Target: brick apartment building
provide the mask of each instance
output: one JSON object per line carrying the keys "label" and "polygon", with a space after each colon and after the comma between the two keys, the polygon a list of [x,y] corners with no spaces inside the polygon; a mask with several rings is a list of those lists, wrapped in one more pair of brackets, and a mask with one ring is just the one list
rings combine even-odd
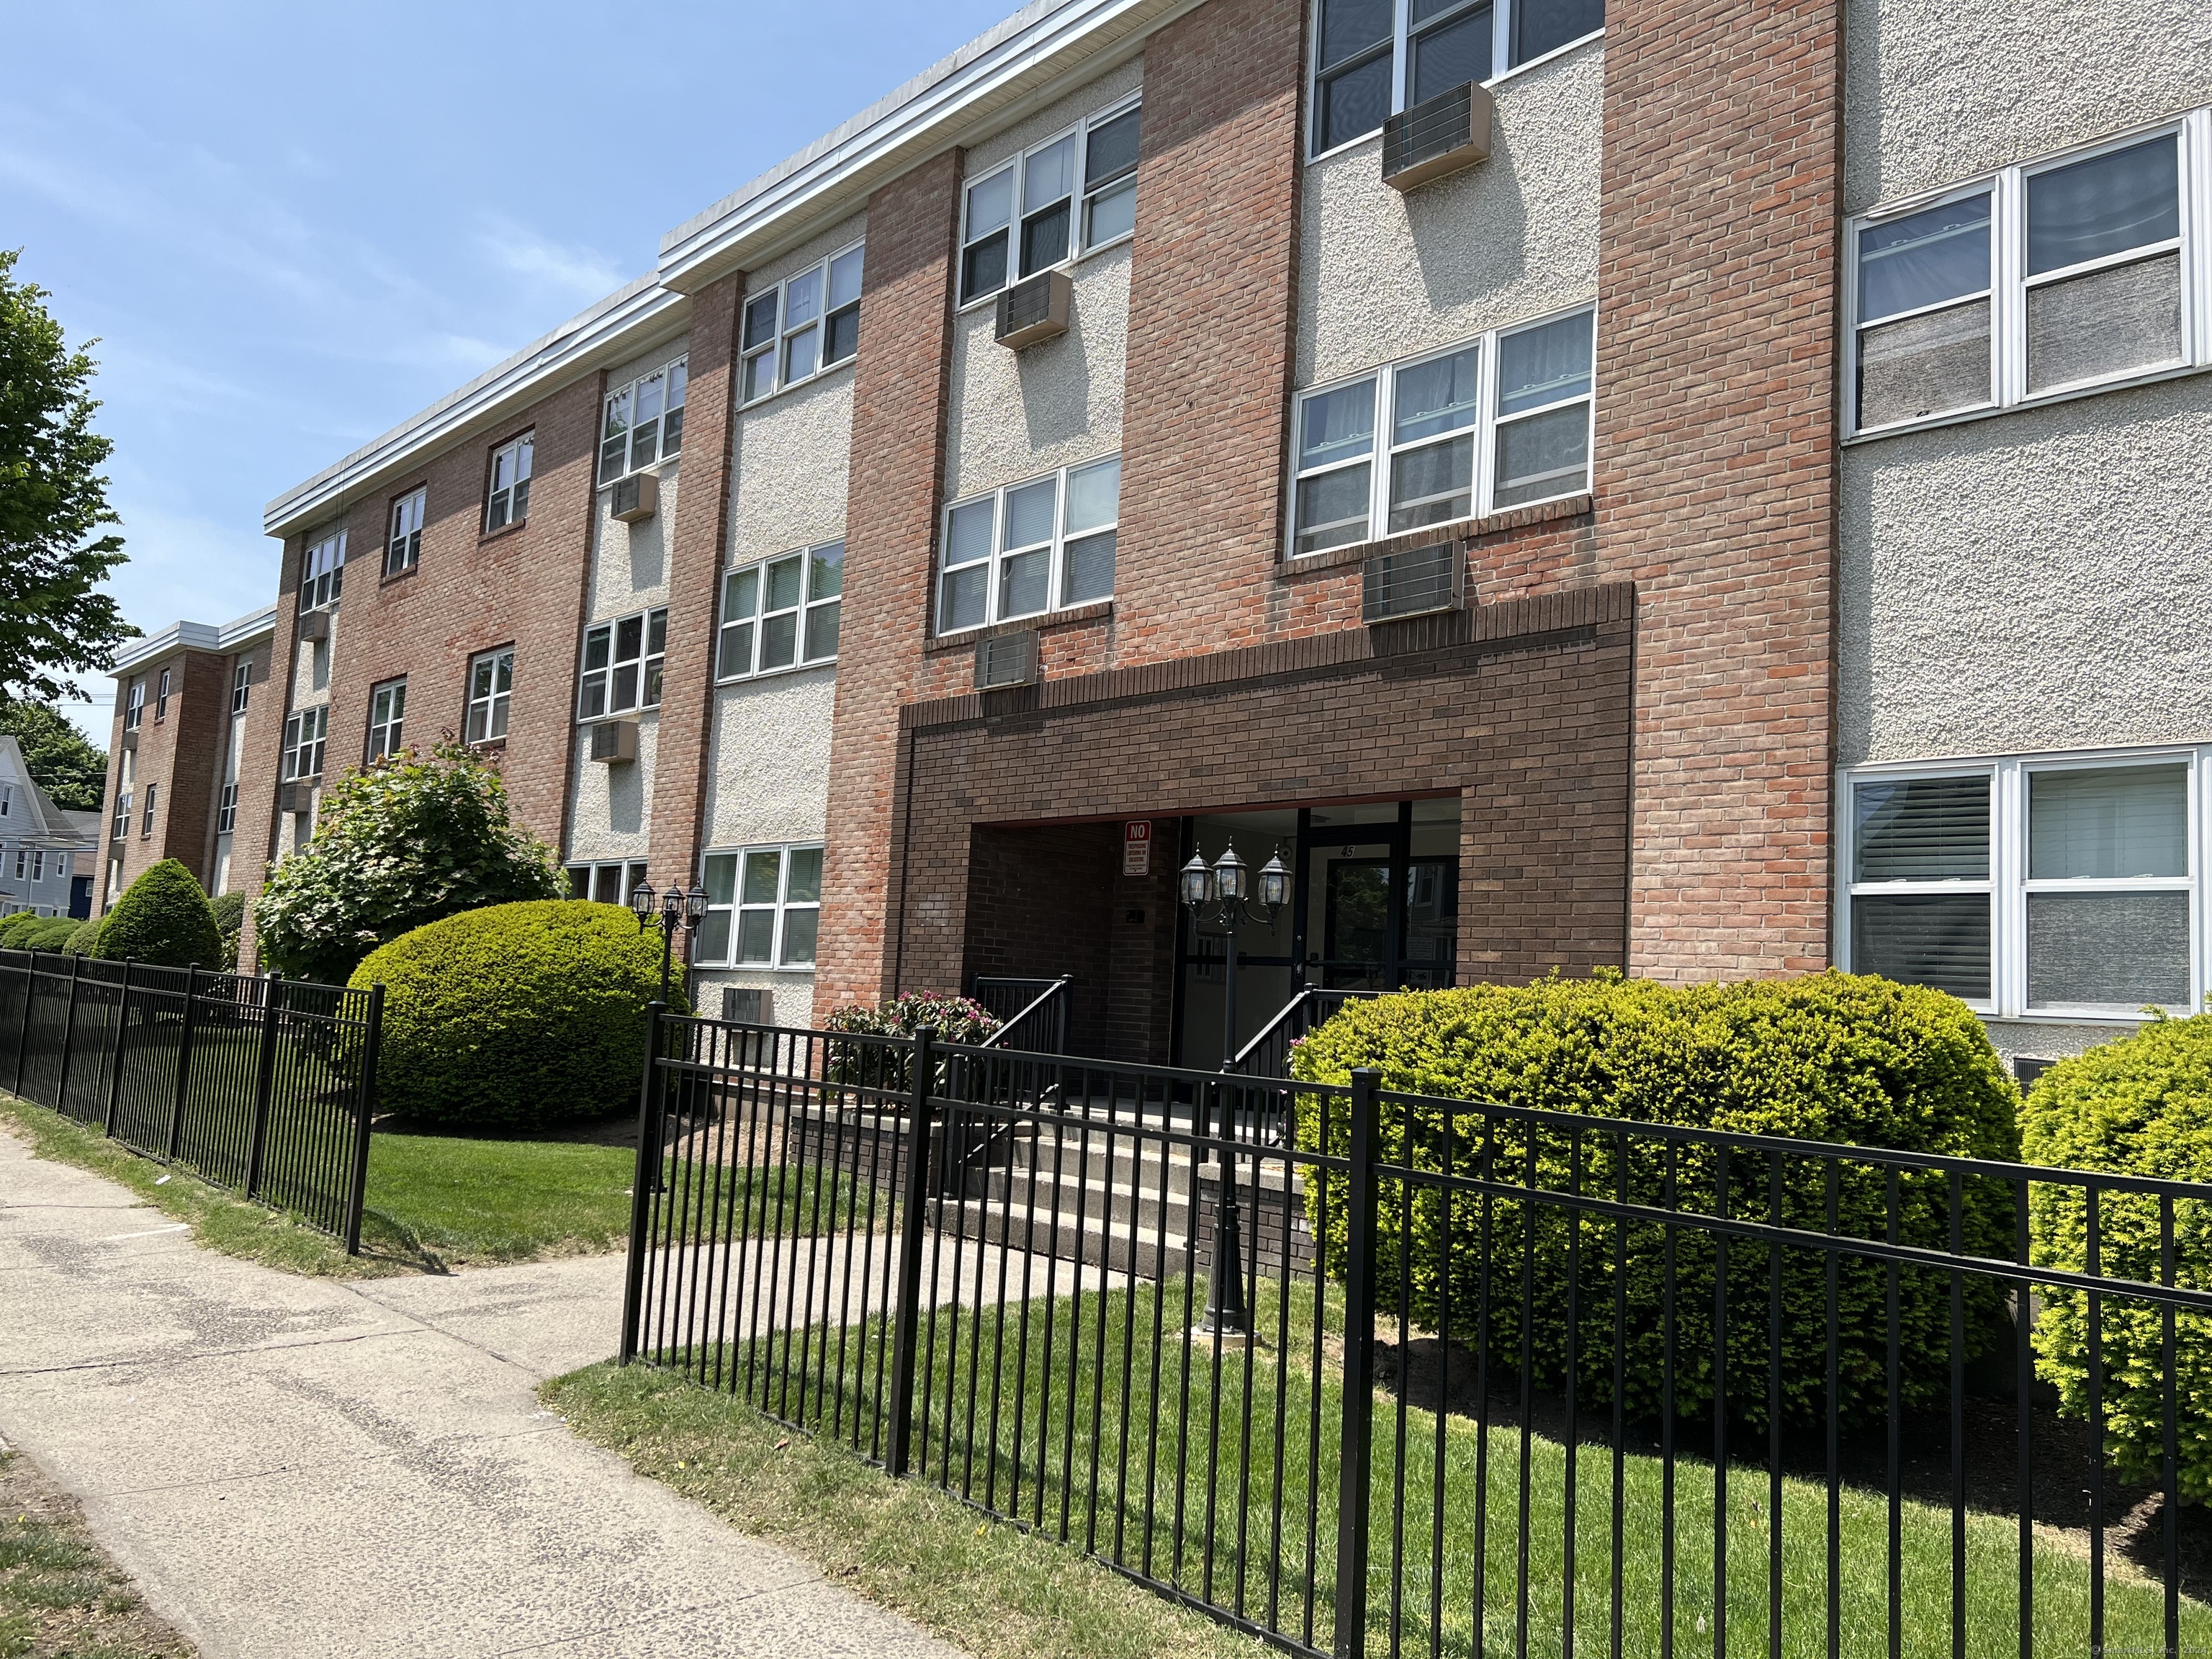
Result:
{"label": "brick apartment building", "polygon": [[582,894],[703,880],[714,902],[696,954],[707,982],[767,989],[778,1019],[988,974],[1074,975],[1074,1045],[1097,1054],[1214,1060],[1223,941],[1174,902],[1186,857],[1284,860],[1295,902],[1237,930],[1247,1031],[1304,985],[1437,984],[1612,966],[1674,980],[1851,966],[1957,991],[2016,1056],[2063,1053],[2207,990],[2212,933],[2200,874],[2212,852],[2212,511],[2199,489],[2212,437],[2212,16],[2185,0],[1966,13],[1925,0],[1040,0],[665,238],[654,270],[270,505],[264,527],[286,546],[268,679],[232,728],[239,809],[225,879],[243,885],[311,831],[319,779],[444,730],[500,750],[520,819],[559,847]]}

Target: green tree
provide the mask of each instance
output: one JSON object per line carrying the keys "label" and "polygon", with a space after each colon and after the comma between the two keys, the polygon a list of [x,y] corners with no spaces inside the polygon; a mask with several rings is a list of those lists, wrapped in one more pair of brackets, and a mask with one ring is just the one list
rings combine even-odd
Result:
{"label": "green tree", "polygon": [[40,702],[0,700],[0,735],[14,735],[21,748],[31,777],[61,808],[71,811],[100,811],[104,796],[107,757],[81,734],[76,726],[51,705]]}
{"label": "green tree", "polygon": [[46,291],[13,277],[19,251],[0,250],[0,702],[24,696],[47,702],[76,691],[69,673],[105,668],[117,644],[137,632],[123,620],[112,597],[94,590],[125,555],[118,534],[94,535],[100,526],[120,522],[106,501],[106,478],[100,472],[112,444],[90,428],[97,402],[88,392],[95,366],[82,349],[72,350],[45,305]]}
{"label": "green tree", "polygon": [[206,895],[189,870],[177,860],[165,859],[150,866],[131,885],[101,923],[91,954],[105,959],[131,959],[151,964],[179,968],[195,964],[207,969],[219,966],[221,943],[216,922]]}
{"label": "green tree", "polygon": [[257,937],[266,964],[288,975],[340,985],[369,951],[412,929],[459,912],[505,902],[560,897],[566,892],[552,849],[510,822],[507,794],[498,772],[467,746],[441,743],[427,759],[411,748],[342,777],[323,797],[313,840],[273,866],[253,909]]}

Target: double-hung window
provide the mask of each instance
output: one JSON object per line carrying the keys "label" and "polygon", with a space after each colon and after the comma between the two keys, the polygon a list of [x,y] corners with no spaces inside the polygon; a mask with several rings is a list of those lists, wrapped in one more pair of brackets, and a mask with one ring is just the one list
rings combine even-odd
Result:
{"label": "double-hung window", "polygon": [[118,793],[114,812],[111,823],[111,841],[119,842],[127,837],[132,819],[133,795],[130,790],[125,789]]}
{"label": "double-hung window", "polygon": [[647,880],[647,863],[641,860],[574,863],[566,867],[574,899],[626,906],[635,886]]}
{"label": "double-hung window", "polygon": [[234,665],[231,711],[234,715],[246,712],[249,704],[251,686],[252,679],[252,664],[249,659]]}
{"label": "double-hung window", "polygon": [[142,839],[151,838],[156,817],[159,787],[158,783],[149,783],[145,787],[141,836]]}
{"label": "double-hung window", "polygon": [[680,451],[687,384],[688,358],[680,358],[610,392],[605,399],[597,481],[602,485],[676,455]]}
{"label": "double-hung window", "polygon": [[45,868],[46,854],[43,849],[34,849],[32,857],[29,880],[34,883],[44,882],[46,874]]}
{"label": "double-hung window", "polygon": [[1946,768],[1866,769],[1849,777],[1843,940],[1849,969],[1949,990],[1984,1012],[2008,1017],[2130,1018],[2147,1006],[2194,1009],[2204,988],[2198,882],[2206,832],[2197,799],[2208,751],[2197,750],[2005,760]]}
{"label": "double-hung window", "polygon": [[174,670],[164,667],[159,673],[155,699],[154,719],[157,723],[166,720],[167,705],[173,694]]}
{"label": "double-hung window", "polygon": [[487,743],[503,739],[507,732],[514,656],[513,647],[477,655],[471,661],[465,729],[468,743]]}
{"label": "double-hung window", "polygon": [[1589,488],[1594,313],[1587,310],[1505,331],[1301,395],[1297,413],[1297,477],[1293,494],[1292,553],[1309,554],[1577,493]]}
{"label": "double-hung window", "polygon": [[708,896],[708,908],[698,935],[696,961],[702,964],[809,969],[814,965],[818,936],[823,848],[814,845],[757,848],[706,855],[702,879]]}
{"label": "double-hung window", "polygon": [[401,575],[417,568],[426,512],[427,488],[417,488],[392,502],[383,574],[387,577]]}
{"label": "double-hung window", "polygon": [[220,836],[226,836],[234,833],[239,787],[236,783],[226,783],[221,789],[216,823],[216,833]]}
{"label": "double-hung window", "polygon": [[492,453],[484,524],[487,533],[526,519],[534,452],[534,433],[526,433],[496,447]]}
{"label": "double-hung window", "polygon": [[346,555],[346,532],[334,529],[310,542],[303,551],[299,608],[302,610],[319,609],[336,604],[341,597],[343,566]]}
{"label": "double-hung window", "polygon": [[585,633],[578,717],[586,721],[641,708],[658,708],[661,697],[667,611],[662,607],[592,626]]}
{"label": "double-hung window", "polygon": [[1118,456],[1062,471],[955,503],[947,510],[942,542],[937,628],[941,634],[1110,598],[1113,589],[1121,462]]}
{"label": "double-hung window", "polygon": [[1602,28],[1603,0],[1316,0],[1311,154],[1318,155],[1377,132],[1390,115],[1469,82],[1485,82]]}
{"label": "double-hung window", "polygon": [[837,654],[841,619],[843,543],[836,542],[727,572],[724,579],[716,675],[721,680],[833,660]]}
{"label": "double-hung window", "polygon": [[372,763],[386,757],[398,753],[402,746],[407,682],[403,678],[377,685],[372,690],[366,759]]}
{"label": "double-hung window", "polygon": [[146,688],[143,678],[133,679],[126,690],[123,727],[126,731],[137,730],[142,726],[146,694]]}
{"label": "double-hung window", "polygon": [[1140,107],[1125,103],[1092,115],[1075,127],[1039,144],[966,185],[963,194],[960,298],[963,305],[996,293],[1010,282],[1030,276],[1125,236],[1133,230]]}
{"label": "double-hung window", "polygon": [[852,359],[857,353],[865,247],[857,243],[747,301],[742,324],[741,401],[754,402]]}
{"label": "double-hung window", "polygon": [[328,719],[327,704],[300,711],[288,718],[284,733],[282,777],[283,781],[319,777],[324,763]]}
{"label": "double-hung window", "polygon": [[2067,395],[2212,362],[2212,232],[2191,212],[2192,180],[2212,168],[2212,112],[2198,111],[2164,130],[2000,173],[1863,216],[1850,228],[1851,430],[1869,433]]}

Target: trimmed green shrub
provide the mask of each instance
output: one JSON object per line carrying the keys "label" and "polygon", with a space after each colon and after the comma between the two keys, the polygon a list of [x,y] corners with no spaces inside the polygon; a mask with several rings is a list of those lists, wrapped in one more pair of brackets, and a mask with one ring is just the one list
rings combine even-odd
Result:
{"label": "trimmed green shrub", "polygon": [[15,948],[54,951],[64,951],[81,924],[74,919],[64,916],[43,919],[35,926],[22,931],[15,939]]}
{"label": "trimmed green shrub", "polygon": [[130,958],[143,963],[180,968],[195,963],[210,969],[221,962],[221,940],[209,902],[198,881],[180,861],[166,858],[149,867],[131,884],[101,922],[94,954],[109,961]]}
{"label": "trimmed green shrub", "polygon": [[[2031,1164],[2193,1182],[2212,1182],[2212,1016],[2154,1020],[2131,1038],[2105,1044],[2053,1066],[2035,1081],[2022,1113],[2024,1158]],[[2108,1450],[2123,1480],[2149,1481],[2161,1478],[2163,1467],[2163,1316],[2158,1306],[2110,1295],[2101,1297],[2102,1390]],[[2212,1496],[2212,1315],[2184,1310],[2175,1318],[2179,1483],[2185,1502]],[[2033,1334],[2040,1376],[2057,1388],[2064,1413],[2088,1418],[2087,1293],[2045,1287]],[[2099,1267],[2103,1274],[2155,1284],[2161,1279],[2161,1205],[2157,1195],[2111,1193],[2098,1197]],[[2037,1183],[2030,1195],[2031,1257],[2038,1265],[2077,1270],[2087,1268],[2087,1195],[2077,1188]],[[2185,1287],[2212,1290],[2212,1203],[2177,1199],[2173,1205],[2175,1282]]]}
{"label": "trimmed green shrub", "polygon": [[[1830,972],[1792,981],[1672,987],[1609,974],[1591,978],[1407,994],[1351,1004],[1297,1046],[1291,1069],[1298,1079],[1347,1083],[1353,1066],[1377,1066],[1389,1090],[1597,1117],[1982,1158],[2016,1155],[2015,1091],[1976,1018],[1944,993]],[[1403,1273],[1416,1324],[1478,1342],[1486,1316],[1492,1364],[1518,1368],[1524,1273],[1537,1315],[1528,1334],[1536,1387],[1565,1388],[1570,1278],[1581,1298],[1576,1381],[1583,1401],[1611,1406],[1617,1294],[1623,1294],[1628,1415],[1646,1422],[1661,1413],[1668,1233],[1672,1231],[1677,1413],[1708,1415],[1714,1392],[1714,1233],[1630,1222],[1436,1186],[1381,1183],[1378,1281],[1395,1301]],[[1670,1160],[1657,1141],[1567,1132],[1507,1117],[1389,1107],[1380,1114],[1377,1158],[1436,1170],[1449,1148],[1452,1173],[1525,1185],[1533,1153],[1537,1183],[1663,1207],[1670,1178],[1679,1209],[1713,1214],[1723,1182],[1713,1148],[1684,1144]],[[1839,1405],[1846,1424],[1877,1419],[1886,1408],[1887,1273],[1880,1265],[1844,1256],[1838,1278]],[[1783,1411],[1787,1420],[1811,1423],[1824,1415],[1827,1274],[1822,1252],[1794,1248],[1784,1259]],[[1735,1240],[1727,1248],[1730,1418],[1748,1425],[1766,1422],[1770,1256],[1762,1246]],[[1899,1274],[1904,1403],[1923,1405],[1948,1389],[1949,1281],[1910,1268]],[[1837,1165],[1838,1231],[1865,1239],[1884,1236],[1887,1171],[1844,1161]],[[1929,1245],[1947,1243],[1946,1176],[1906,1171],[1898,1182],[1900,1237]],[[1826,1160],[1784,1159],[1783,1224],[1816,1231],[1826,1227]],[[2009,1191],[1978,1183],[1968,1188],[1963,1239],[1967,1250],[2002,1255],[2011,1237]],[[1340,1175],[1309,1172],[1308,1207],[1332,1273],[1344,1272],[1346,1224]],[[1731,1215],[1767,1218],[1770,1161],[1748,1149],[1729,1158],[1724,1194]],[[1988,1281],[1969,1284],[1968,1357],[1987,1347],[2003,1288]],[[1298,1097],[1300,1145],[1322,1144],[1320,1097]],[[1348,1118],[1340,1103],[1328,1116],[1327,1151],[1348,1151]]]}
{"label": "trimmed green shrub", "polygon": [[240,948],[246,901],[243,891],[233,890],[216,896],[210,901],[222,943],[222,956],[217,964],[223,971],[235,973]]}
{"label": "trimmed green shrub", "polygon": [[46,919],[37,915],[35,912],[27,910],[0,919],[0,948],[15,949],[26,948],[18,942],[21,934],[42,924]]}
{"label": "trimmed green shrub", "polygon": [[661,945],[659,931],[642,932],[625,908],[580,901],[531,901],[471,910],[415,929],[372,952],[352,974],[353,987],[386,986],[378,1092],[383,1108],[428,1124],[520,1129],[599,1115],[635,1104],[644,1057],[647,1006],[659,995]]}
{"label": "trimmed green shrub", "polygon": [[70,953],[88,956],[95,954],[95,945],[104,918],[96,917],[76,924],[72,933],[61,948]]}
{"label": "trimmed green shrub", "polygon": [[272,866],[254,908],[258,945],[267,965],[287,975],[341,983],[372,950],[435,919],[511,902],[556,899],[568,890],[552,849],[510,822],[507,797],[499,774],[489,761],[465,745],[446,741],[424,757],[410,747],[339,779],[322,796],[312,842]]}

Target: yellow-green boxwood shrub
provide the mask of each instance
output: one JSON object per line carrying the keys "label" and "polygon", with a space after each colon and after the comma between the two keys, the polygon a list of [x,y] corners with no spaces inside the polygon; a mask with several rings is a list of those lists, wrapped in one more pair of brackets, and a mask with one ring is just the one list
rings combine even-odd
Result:
{"label": "yellow-green boxwood shrub", "polygon": [[[2052,1066],[2034,1083],[2023,1111],[2023,1157],[2033,1164],[2201,1183],[2212,1182],[2212,1016],[2154,1021],[2132,1037],[2103,1045]],[[2106,1295],[2100,1323],[2107,1443],[2116,1467],[2125,1480],[2157,1480],[2163,1471],[2163,1316],[2155,1304]],[[2179,1478],[2184,1500],[2212,1498],[2212,1315],[2182,1310],[2175,1319]],[[2041,1376],[2057,1387],[2064,1412],[2088,1418],[2087,1293],[2045,1287],[2033,1337]],[[2161,1276],[2161,1204],[2157,1195],[2111,1193],[2099,1195],[2099,1268],[2103,1274],[2156,1284]],[[2031,1255],[2039,1266],[2087,1269],[2087,1198],[2081,1188],[2038,1183],[2030,1197]],[[2175,1280],[2185,1288],[2212,1289],[2212,1203],[2179,1198],[2173,1203]]]}
{"label": "yellow-green boxwood shrub", "polygon": [[599,1115],[636,1103],[644,1053],[647,1006],[659,994],[662,942],[658,929],[642,933],[627,908],[580,901],[517,902],[467,911],[416,928],[371,952],[351,975],[353,987],[386,986],[378,1085],[379,1107],[428,1124],[518,1129]]}
{"label": "yellow-green boxwood shrub", "polygon": [[[1383,1089],[1583,1115],[1979,1158],[2015,1157],[2017,1094],[1978,1020],[1958,1000],[1933,990],[1831,972],[1787,981],[1671,987],[1614,974],[1400,994],[1350,1005],[1297,1046],[1292,1070],[1299,1079],[1346,1083],[1355,1066],[1379,1067]],[[1414,1183],[1410,1196],[1383,1182],[1379,1212],[1379,1285],[1392,1304],[1403,1279],[1415,1324],[1479,1344],[1486,1316],[1492,1364],[1519,1366],[1524,1267],[1537,1315],[1528,1335],[1535,1387],[1565,1387],[1570,1253],[1576,1229],[1559,1206],[1491,1199]],[[1630,1419],[1647,1422],[1662,1410],[1667,1228],[1584,1215],[1579,1223],[1577,1388],[1584,1402],[1611,1407],[1617,1289],[1626,1289],[1624,1375]],[[1844,1257],[1838,1284],[1839,1390],[1845,1422],[1870,1421],[1887,1406],[1887,1273],[1875,1263]],[[1706,1415],[1714,1393],[1714,1234],[1681,1227],[1673,1231],[1676,1412]],[[1821,1251],[1791,1249],[1784,1261],[1783,1401],[1785,1420],[1810,1423],[1824,1415],[1827,1275]],[[1770,1259],[1765,1248],[1736,1240],[1728,1245],[1729,1416],[1749,1425],[1767,1420]],[[1908,1268],[1900,1273],[1901,1393],[1907,1406],[1927,1403],[1949,1386],[1949,1281]],[[1532,1146],[1525,1121],[1435,1108],[1413,1112],[1416,1167],[1433,1167],[1449,1116],[1455,1174],[1468,1175],[1486,1130],[1493,1178],[1522,1182]],[[1660,1205],[1668,1173],[1659,1142],[1632,1139],[1625,1170],[1613,1136],[1579,1136],[1579,1180],[1587,1193]],[[1886,1228],[1886,1171],[1844,1161],[1838,1186],[1838,1231],[1875,1239]],[[1909,1243],[1947,1243],[1947,1176],[1907,1171],[1899,1182],[1900,1236]],[[1968,1183],[1964,1242],[1968,1249],[2004,1255],[2011,1239],[2011,1198],[2001,1184]],[[1782,1211],[1784,1225],[1818,1230],[1826,1224],[1823,1160],[1786,1158]],[[1332,1274],[1345,1270],[1342,1176],[1309,1174],[1307,1201]],[[1680,1208],[1713,1212],[1719,1167],[1711,1147],[1683,1146],[1672,1170]],[[1769,1211],[1769,1160],[1747,1149],[1729,1159],[1729,1213],[1764,1220]],[[1563,1190],[1576,1178],[1577,1158],[1563,1129],[1534,1134],[1538,1183]],[[1968,1285],[1968,1357],[1986,1347],[2003,1288],[1985,1280]],[[1389,1107],[1381,1113],[1377,1158],[1387,1163],[1405,1156],[1406,1115]],[[1317,1146],[1322,1116],[1312,1096],[1299,1099],[1301,1145]],[[1328,1115],[1329,1151],[1346,1152],[1349,1120],[1340,1106]],[[1615,1249],[1625,1243],[1625,1274],[1615,1285]]]}

